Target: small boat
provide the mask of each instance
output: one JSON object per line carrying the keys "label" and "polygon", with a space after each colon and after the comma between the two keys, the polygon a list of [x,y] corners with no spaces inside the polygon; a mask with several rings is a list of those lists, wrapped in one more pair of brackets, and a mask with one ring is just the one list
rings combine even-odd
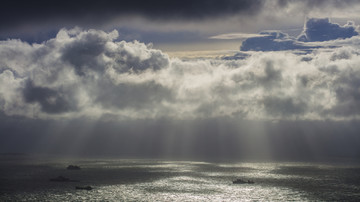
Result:
{"label": "small boat", "polygon": [[59,176],[55,178],[51,178],[50,181],[59,182],[79,182],[76,180],[72,180],[72,179],[61,176]]}
{"label": "small boat", "polygon": [[252,184],[255,182],[251,180],[249,180],[237,179],[233,181],[233,184]]}
{"label": "small boat", "polygon": [[74,188],[81,190],[91,190],[94,189],[90,186],[77,186]]}
{"label": "small boat", "polygon": [[79,166],[73,165],[69,165],[67,168],[67,170],[80,170],[81,168]]}

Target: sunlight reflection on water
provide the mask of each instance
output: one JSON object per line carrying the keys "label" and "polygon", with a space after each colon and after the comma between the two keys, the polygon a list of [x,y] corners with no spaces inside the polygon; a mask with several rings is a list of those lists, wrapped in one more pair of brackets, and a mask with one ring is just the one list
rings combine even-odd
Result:
{"label": "sunlight reflection on water", "polygon": [[169,200],[174,201],[206,201],[210,200],[221,201],[242,201],[265,200],[282,200],[282,201],[291,199],[294,200],[303,200],[307,198],[300,193],[286,188],[263,187],[256,185],[235,185],[228,182],[226,183],[220,183],[216,181],[192,180],[167,179],[165,180],[160,180],[153,183],[145,183],[128,186],[126,185],[117,185],[101,187],[100,189],[103,194],[109,196],[108,200],[118,200],[120,195],[124,199],[132,201],[165,201]]}
{"label": "sunlight reflection on water", "polygon": [[[19,200],[46,201],[50,199],[54,201],[192,201],[287,201],[340,200],[359,199],[359,167],[342,167],[304,163],[245,163],[225,164],[177,161],[126,160],[95,160],[76,162],[83,168],[79,171],[68,171],[64,169],[69,161],[50,163],[46,165],[28,166],[26,170],[19,169],[16,165],[6,165],[17,169],[7,170],[8,174],[0,177],[9,183],[0,185],[9,191],[0,194],[0,201],[7,201]],[[82,181],[75,183],[56,183],[48,181],[49,177],[53,177],[60,174]],[[254,180],[255,184],[233,184],[231,181],[238,178]],[[73,189],[79,185],[90,185],[95,188],[90,191]],[[15,185],[12,191],[11,184]],[[19,191],[19,187],[25,189]]]}

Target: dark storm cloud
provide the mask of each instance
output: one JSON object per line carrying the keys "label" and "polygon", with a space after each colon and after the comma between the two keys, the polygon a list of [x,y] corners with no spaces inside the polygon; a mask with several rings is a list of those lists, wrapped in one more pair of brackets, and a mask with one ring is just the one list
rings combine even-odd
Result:
{"label": "dark storm cloud", "polygon": [[[109,0],[97,1],[91,0],[87,1],[83,0],[71,1],[67,0],[61,1],[47,1],[43,0],[29,1],[12,0],[3,2],[0,11],[0,24],[2,28],[37,22],[47,22],[54,20],[64,19],[68,21],[78,22],[96,23],[104,22],[117,16],[128,15],[138,15],[159,20],[169,20],[173,19],[178,20],[194,20],[208,18],[214,18],[224,16],[229,16],[237,14],[254,15],[261,11],[264,7],[266,1],[262,0],[199,0],[195,1],[187,0],[178,1],[158,0],[147,1],[141,0],[121,0],[123,1]],[[294,0],[290,1],[278,0],[274,0],[277,7],[283,8],[291,4],[300,3],[304,4],[309,8],[331,6],[335,8],[343,7],[347,7],[357,2],[353,0],[347,0],[343,1],[331,0],[326,1],[322,0],[310,0],[306,1]]]}
{"label": "dark storm cloud", "polygon": [[43,0],[33,1],[21,1],[15,0],[3,3],[0,9],[0,29],[5,29],[12,27],[34,23],[42,23],[64,21],[71,24],[75,23],[80,25],[106,23],[107,20],[113,20],[115,17],[127,15],[137,15],[159,20],[197,20],[207,18],[215,18],[221,16],[227,16],[240,13],[247,14],[252,14],[257,12],[262,9],[263,1],[259,0],[204,0],[194,1],[186,0],[178,1],[156,0],[149,1],[137,0],[132,0],[118,1],[114,0],[94,1],[93,0],[87,1],[83,0],[71,1],[47,1]]}
{"label": "dark storm cloud", "polygon": [[[23,1],[16,0],[3,2],[0,11],[0,39],[17,38],[30,42],[40,42],[55,37],[58,30],[64,27],[70,28],[76,26],[87,28],[105,29],[107,31],[114,28],[124,30],[124,34],[120,31],[122,40],[140,40],[144,42],[190,42],[203,40],[216,32],[232,32],[237,31],[254,32],[269,24],[270,20],[278,26],[295,26],[291,22],[280,16],[286,15],[290,17],[295,13],[296,25],[306,16],[324,16],[316,14],[326,13],[324,17],[329,16],[334,17],[329,12],[341,13],[349,10],[356,11],[356,1],[338,1],[334,0],[324,1],[306,1],[294,0],[290,1],[274,0],[223,0],[175,1],[157,0],[153,1],[133,0],[117,1],[113,0],[97,1],[86,1],[82,0],[76,1],[47,1],[43,0],[35,1]],[[322,12],[324,8],[327,12]]]}
{"label": "dark storm cloud", "polygon": [[71,98],[69,94],[71,92],[62,92],[60,88],[58,91],[45,87],[37,87],[33,85],[32,81],[28,81],[26,84],[25,88],[23,90],[23,95],[25,99],[26,102],[31,103],[39,103],[41,107],[44,112],[52,114],[53,113],[60,113],[65,112],[76,109],[74,101],[71,101]]}
{"label": "dark storm cloud", "polygon": [[103,71],[103,69],[99,69],[100,65],[98,63],[97,57],[104,52],[105,48],[105,43],[108,41],[104,38],[95,33],[89,33],[80,38],[80,39],[66,45],[65,46],[62,51],[62,59],[70,63],[75,67],[76,71],[79,75],[83,75],[87,68],[89,68],[95,71]]}

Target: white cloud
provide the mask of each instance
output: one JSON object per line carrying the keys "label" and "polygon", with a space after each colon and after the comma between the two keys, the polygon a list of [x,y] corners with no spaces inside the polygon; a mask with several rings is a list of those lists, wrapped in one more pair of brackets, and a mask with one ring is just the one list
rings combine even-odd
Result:
{"label": "white cloud", "polygon": [[[18,115],[35,118],[58,118],[89,117],[98,118],[103,116],[124,119],[162,118],[167,117],[182,119],[221,117],[225,116],[246,119],[256,119],[278,120],[287,119],[316,120],[333,119],[358,119],[360,114],[360,98],[359,94],[360,82],[360,49],[354,45],[330,49],[320,49],[306,55],[293,54],[292,52],[249,52],[247,56],[239,60],[203,59],[184,61],[176,58],[172,59],[162,52],[140,42],[116,41],[117,31],[107,33],[97,30],[82,31],[78,28],[73,30],[62,29],[55,38],[40,44],[29,44],[16,40],[0,41],[0,103],[1,111],[8,115]],[[356,36],[346,40],[335,40],[344,44],[353,44],[360,39]]]}
{"label": "white cloud", "polygon": [[244,39],[254,37],[259,37],[270,36],[268,35],[259,33],[261,34],[242,33],[228,33],[226,34],[222,34],[209,37],[211,39]]}

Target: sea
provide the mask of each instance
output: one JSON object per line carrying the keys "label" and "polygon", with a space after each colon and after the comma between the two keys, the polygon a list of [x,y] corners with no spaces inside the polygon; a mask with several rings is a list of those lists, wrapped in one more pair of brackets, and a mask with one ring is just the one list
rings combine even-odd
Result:
{"label": "sea", "polygon": [[[360,201],[360,164],[352,162],[329,162],[325,163],[313,162],[245,162],[215,161],[217,162],[143,159],[87,158],[43,157],[19,154],[0,155],[0,201]],[[62,176],[72,180],[63,182],[49,181],[57,176]],[[233,184],[235,179],[251,180],[255,183]],[[69,164],[79,166],[81,170],[70,170],[66,169]],[[76,189],[76,186],[84,187],[91,186],[91,190]]]}

